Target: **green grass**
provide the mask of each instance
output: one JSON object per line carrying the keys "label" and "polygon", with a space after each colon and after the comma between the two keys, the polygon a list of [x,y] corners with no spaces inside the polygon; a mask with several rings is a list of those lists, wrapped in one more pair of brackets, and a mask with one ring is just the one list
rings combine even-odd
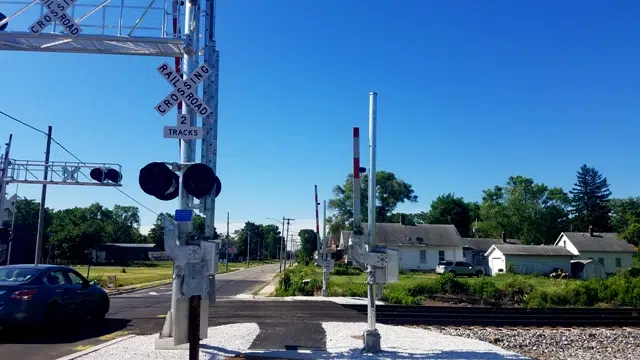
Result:
{"label": "green grass", "polygon": [[[508,306],[546,307],[581,306],[640,306],[640,270],[637,274],[631,272],[612,277],[606,280],[592,280],[588,281],[559,279],[555,279],[539,276],[504,274],[493,277],[456,278],[449,274],[443,275],[413,272],[402,272],[398,282],[385,285],[383,291],[383,301],[393,304],[417,305],[422,303],[436,295],[452,295],[470,300],[470,297],[490,303],[496,302]],[[274,296],[318,295],[322,283],[320,266],[299,266],[284,272],[280,279]],[[365,297],[367,293],[364,274],[358,270],[341,265],[336,267],[330,279],[329,296]]]}
{"label": "green grass", "polygon": [[[135,264],[128,266],[93,266],[89,267],[85,265],[71,266],[86,277],[89,269],[89,279],[96,281],[103,287],[123,287],[166,280],[170,280],[172,276],[173,263],[170,261],[163,261],[159,262],[150,262]],[[229,262],[229,272],[236,271],[247,267],[245,263]],[[251,262],[251,267],[277,262],[277,261],[261,261]],[[226,273],[224,261],[218,264],[218,274]],[[112,277],[115,276],[115,284]]]}

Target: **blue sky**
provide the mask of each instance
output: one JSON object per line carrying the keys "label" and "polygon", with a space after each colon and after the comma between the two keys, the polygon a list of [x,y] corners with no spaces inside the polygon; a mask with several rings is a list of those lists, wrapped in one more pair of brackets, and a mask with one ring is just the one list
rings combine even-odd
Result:
{"label": "blue sky", "polygon": [[[368,166],[368,92],[379,92],[378,168],[390,171],[413,185],[420,202],[398,208],[404,211],[427,210],[431,201],[440,193],[453,192],[469,200],[480,200],[482,190],[505,182],[509,175],[526,175],[549,185],[571,188],[580,164],[589,163],[608,177],[615,197],[639,195],[640,171],[637,164],[640,103],[637,99],[640,56],[638,17],[640,3],[633,1],[508,1],[218,0],[216,40],[221,54],[218,172],[224,186],[217,205],[218,230],[229,211],[233,228],[247,220],[266,223],[283,215],[298,219],[293,229],[314,226],[313,185],[318,184],[320,199],[329,199],[333,185],[343,182],[351,167],[351,127],[362,127],[362,163]],[[116,162],[123,165],[123,190],[155,211],[172,211],[178,201],[162,202],[143,193],[137,183],[138,170],[148,162],[178,160],[176,141],[162,138],[162,126],[175,124],[175,116],[160,117],[152,107],[171,91],[169,85],[156,73],[155,66],[170,59],[128,56],[0,52],[3,89],[0,95],[0,109],[43,130],[52,124],[54,137],[86,162]],[[47,205],[56,209],[93,203],[135,205],[114,189],[51,186]],[[14,133],[13,158],[43,159],[44,136],[0,116],[0,140],[4,143],[9,133]],[[38,199],[40,187],[21,185],[19,195]],[[21,30],[36,19],[32,16],[12,23],[10,30]],[[52,160],[73,160],[59,148],[53,145]],[[142,225],[152,225],[155,215],[141,208]]]}

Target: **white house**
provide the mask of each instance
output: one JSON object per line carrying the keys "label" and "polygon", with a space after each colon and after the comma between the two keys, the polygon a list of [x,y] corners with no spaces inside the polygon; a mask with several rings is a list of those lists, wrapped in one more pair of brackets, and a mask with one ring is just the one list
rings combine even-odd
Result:
{"label": "white house", "polygon": [[602,264],[607,274],[614,274],[621,270],[628,269],[632,264],[634,254],[637,250],[634,246],[623,240],[617,238],[618,233],[594,233],[591,226],[588,233],[572,232],[562,232],[554,245],[565,248],[573,254],[575,259],[594,259]]}
{"label": "white house", "polygon": [[569,250],[560,247],[540,245],[525,245],[498,244],[492,245],[485,255],[488,260],[489,269],[492,276],[502,273],[506,273],[510,263],[516,272],[522,274],[530,274],[535,273],[543,275],[547,275],[556,269],[560,269],[565,272],[571,274],[571,259],[573,255]]}
{"label": "white house", "polygon": [[[400,269],[429,271],[434,270],[440,261],[463,261],[463,240],[454,225],[425,224],[413,225],[408,225],[400,223],[376,223],[376,245],[386,246],[389,248],[398,250],[399,256]],[[352,231],[341,231],[340,248],[344,248]],[[362,223],[365,237],[368,232],[366,223]]]}

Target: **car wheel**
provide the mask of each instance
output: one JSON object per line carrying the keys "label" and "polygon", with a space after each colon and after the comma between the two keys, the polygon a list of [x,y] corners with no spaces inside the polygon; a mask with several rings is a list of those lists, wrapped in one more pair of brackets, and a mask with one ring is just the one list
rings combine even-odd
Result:
{"label": "car wheel", "polygon": [[92,316],[93,320],[103,320],[108,312],[109,310],[110,305],[109,300],[107,296],[103,296],[99,301],[99,302],[96,313]]}
{"label": "car wheel", "polygon": [[481,277],[483,274],[483,272],[481,271],[476,271],[475,275],[478,277]]}

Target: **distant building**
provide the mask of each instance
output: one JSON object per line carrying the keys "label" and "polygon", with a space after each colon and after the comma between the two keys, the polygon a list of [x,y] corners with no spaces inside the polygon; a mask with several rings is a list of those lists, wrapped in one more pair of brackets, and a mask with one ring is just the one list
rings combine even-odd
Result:
{"label": "distant building", "polygon": [[567,249],[573,254],[575,260],[597,260],[603,267],[607,275],[612,275],[622,270],[630,268],[632,264],[634,255],[637,249],[626,241],[618,238],[618,233],[594,233],[590,226],[588,233],[574,232],[565,232],[561,233],[554,245]]}
{"label": "distant building", "polygon": [[131,244],[127,243],[106,243],[101,245],[95,250],[91,251],[92,262],[97,263],[125,263],[133,261],[151,261],[160,258],[159,252],[154,244],[138,243]]}
{"label": "distant building", "polygon": [[[376,223],[376,245],[385,246],[399,251],[400,270],[409,270],[434,271],[440,261],[463,261],[463,240],[454,225],[427,224],[411,225],[400,223]],[[347,244],[351,231],[342,231],[339,248],[343,249]],[[365,237],[368,232],[366,223],[362,223]]]}
{"label": "distant building", "polygon": [[485,255],[488,250],[494,245],[501,244],[508,244],[521,245],[520,241],[516,239],[507,239],[506,233],[503,233],[501,239],[484,238],[463,238],[463,255],[465,261],[477,267],[480,266],[483,268],[485,274],[490,274],[489,264]]}
{"label": "distant building", "polygon": [[569,250],[560,247],[544,245],[524,245],[499,244],[492,245],[485,255],[488,260],[489,270],[488,274],[495,275],[502,273],[506,273],[510,265],[516,273],[523,274],[533,274],[548,275],[554,270],[559,269],[567,273],[571,274],[571,259],[573,255]]}

